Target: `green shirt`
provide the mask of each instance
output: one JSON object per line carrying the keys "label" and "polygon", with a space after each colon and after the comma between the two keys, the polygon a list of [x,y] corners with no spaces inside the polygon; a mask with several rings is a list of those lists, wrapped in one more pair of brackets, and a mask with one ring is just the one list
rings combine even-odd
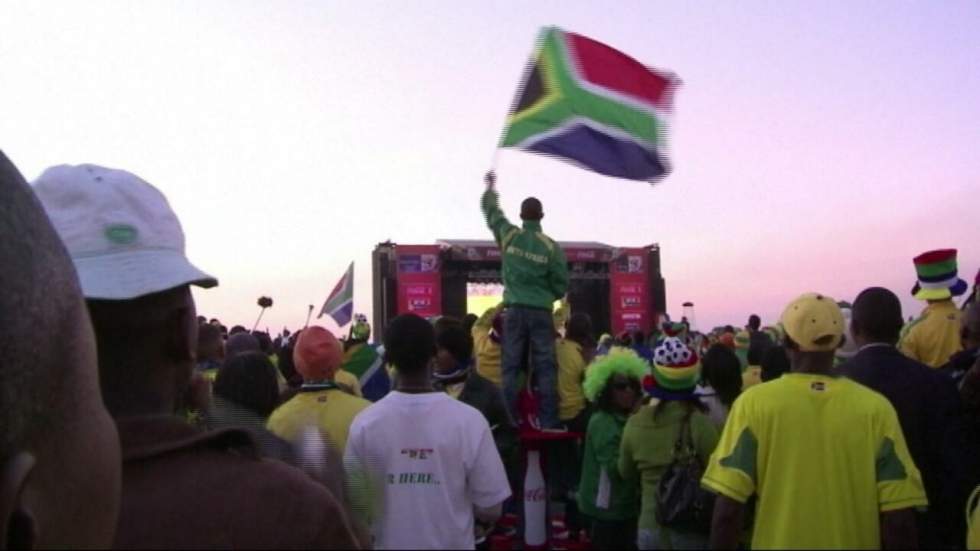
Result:
{"label": "green shirt", "polygon": [[543,233],[539,221],[524,221],[522,229],[509,222],[498,205],[498,194],[489,188],[482,196],[481,206],[488,225],[501,251],[502,265],[502,277],[505,288],[503,299],[506,305],[519,305],[552,310],[554,302],[566,294],[568,286],[567,262],[563,251],[556,243]]}
{"label": "green shirt", "polygon": [[[661,477],[673,460],[673,452],[683,418],[688,412],[688,408],[680,402],[671,401],[666,403],[663,409],[654,417],[654,405],[645,406],[632,416],[626,424],[622,440],[619,462],[619,470],[624,479],[642,484],[642,506],[638,524],[639,529],[657,530],[655,492]],[[691,431],[692,443],[702,463],[706,466],[719,438],[718,430],[706,415],[696,411],[691,414],[689,426]]]}
{"label": "green shirt", "polygon": [[603,411],[598,411],[592,415],[588,425],[584,448],[584,454],[578,496],[579,509],[584,513],[599,520],[616,521],[636,519],[639,513],[639,493],[637,484],[624,481],[618,470],[618,462],[620,454],[620,446],[627,417]]}

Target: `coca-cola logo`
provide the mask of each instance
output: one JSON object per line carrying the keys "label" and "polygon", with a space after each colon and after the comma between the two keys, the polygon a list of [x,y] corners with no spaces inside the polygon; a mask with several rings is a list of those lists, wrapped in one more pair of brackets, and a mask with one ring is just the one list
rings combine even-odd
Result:
{"label": "coca-cola logo", "polygon": [[531,489],[526,489],[524,493],[524,501],[529,502],[541,502],[545,501],[546,497],[546,490],[544,486]]}

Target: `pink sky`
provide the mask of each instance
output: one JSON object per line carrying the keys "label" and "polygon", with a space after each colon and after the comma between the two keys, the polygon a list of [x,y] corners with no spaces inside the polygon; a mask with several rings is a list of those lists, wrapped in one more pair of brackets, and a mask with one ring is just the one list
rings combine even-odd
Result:
{"label": "pink sky", "polygon": [[694,301],[699,325],[740,324],[754,311],[770,323],[793,296],[810,289],[848,300],[867,285],[886,285],[902,297],[907,317],[921,308],[907,293],[915,279],[911,257],[930,248],[958,247],[963,275],[970,280],[980,266],[980,218],[974,213],[980,197],[980,70],[980,4],[971,1],[779,3],[618,2],[613,9],[593,2],[496,3],[484,6],[441,1],[401,6],[397,13],[387,3],[225,2],[19,4],[5,7],[0,26],[6,112],[0,119],[0,145],[30,179],[52,164],[91,162],[132,170],[164,191],[183,222],[192,260],[221,279],[220,288],[196,293],[200,312],[233,323],[252,324],[258,295],[271,295],[276,303],[263,320],[271,330],[301,325],[309,303],[319,306],[352,258],[356,264],[356,310],[370,312],[370,252],[377,242],[430,243],[439,238],[488,238],[478,207],[482,173],[488,168],[504,117],[539,26],[553,24],[602,40],[653,66],[670,69],[682,78],[670,141],[675,172],[657,187],[606,178],[549,159],[507,150],[498,165],[503,206],[514,217],[521,198],[532,193],[545,202],[545,230],[558,240],[590,240],[625,246],[661,243],[670,312],[677,317],[684,301]]}

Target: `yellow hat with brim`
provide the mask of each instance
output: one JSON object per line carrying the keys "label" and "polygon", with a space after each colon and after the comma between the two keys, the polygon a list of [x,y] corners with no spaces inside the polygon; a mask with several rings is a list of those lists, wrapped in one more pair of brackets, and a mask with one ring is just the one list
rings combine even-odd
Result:
{"label": "yellow hat with brim", "polygon": [[840,346],[845,328],[845,322],[840,308],[832,298],[818,293],[806,293],[793,301],[786,307],[780,319],[785,332],[797,345],[801,351],[808,352],[833,351]]}

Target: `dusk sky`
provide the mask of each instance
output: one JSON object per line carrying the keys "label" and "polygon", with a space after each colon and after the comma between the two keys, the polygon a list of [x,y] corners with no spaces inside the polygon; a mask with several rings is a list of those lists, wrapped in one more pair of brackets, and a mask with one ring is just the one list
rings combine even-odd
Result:
{"label": "dusk sky", "polygon": [[914,282],[913,256],[931,248],[958,247],[961,276],[972,282],[980,261],[980,2],[699,2],[423,2],[5,2],[0,13],[1,147],[30,181],[52,164],[89,162],[133,171],[163,191],[183,223],[191,261],[220,280],[219,288],[194,291],[200,314],[252,327],[260,294],[276,300],[260,327],[302,326],[308,304],[320,305],[351,260],[356,263],[355,311],[371,313],[370,252],[379,241],[428,244],[440,238],[490,238],[478,202],[506,113],[540,26],[554,25],[594,38],[681,78],[669,140],[674,172],[656,186],[608,178],[551,159],[503,150],[497,168],[503,209],[516,221],[519,201],[532,193],[545,204],[544,230],[556,240],[597,241],[619,246],[661,245],[669,312],[679,317],[683,301],[694,301],[700,327],[744,322],[753,311],[772,323],[789,300],[808,290],[851,301],[865,286],[884,285],[902,297],[906,318],[923,307],[908,294]]}

